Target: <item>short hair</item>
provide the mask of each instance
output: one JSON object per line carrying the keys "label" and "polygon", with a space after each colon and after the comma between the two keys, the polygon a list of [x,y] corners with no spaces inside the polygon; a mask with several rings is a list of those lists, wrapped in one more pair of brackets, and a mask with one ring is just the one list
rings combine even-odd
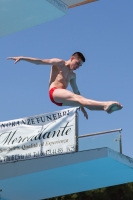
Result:
{"label": "short hair", "polygon": [[76,52],[72,54],[72,56],[76,56],[80,58],[83,62],[85,62],[85,58],[83,54],[80,52]]}

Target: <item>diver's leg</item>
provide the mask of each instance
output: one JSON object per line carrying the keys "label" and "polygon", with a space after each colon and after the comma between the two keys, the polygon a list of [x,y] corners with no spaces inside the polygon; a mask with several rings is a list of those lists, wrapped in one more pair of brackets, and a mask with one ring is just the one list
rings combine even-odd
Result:
{"label": "diver's leg", "polygon": [[116,110],[120,110],[122,107],[123,106],[119,103],[115,101],[109,101],[105,102],[97,101],[90,99],[84,98],[83,96],[75,94],[72,92],[65,89],[56,89],[55,91],[54,89],[53,96],[54,100],[59,103],[63,103],[63,106],[82,106],[88,108],[90,110],[104,110],[109,113],[110,113]]}

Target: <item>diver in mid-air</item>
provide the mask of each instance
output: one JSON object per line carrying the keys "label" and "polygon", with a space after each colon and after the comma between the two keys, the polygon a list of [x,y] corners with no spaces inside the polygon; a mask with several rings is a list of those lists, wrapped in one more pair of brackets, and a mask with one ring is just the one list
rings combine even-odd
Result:
{"label": "diver in mid-air", "polygon": [[[110,114],[114,111],[120,110],[123,106],[118,102],[114,101],[105,101],[107,102],[101,101],[97,101],[90,99],[81,96],[76,83],[76,75],[74,71],[81,67],[84,62],[85,62],[85,58],[83,54],[80,52],[75,52],[70,58],[68,61],[56,58],[48,59],[42,59],[27,57],[21,57],[23,56],[15,57],[9,57],[6,59],[10,59],[15,60],[15,64],[20,61],[26,61],[39,65],[52,65],[51,70],[49,88],[49,96],[52,102],[59,106],[72,106],[74,107],[79,106],[85,117],[88,119],[88,115],[84,107],[90,110],[101,110],[105,111]],[[69,81],[73,91],[73,92],[69,91],[66,89],[69,83]]]}

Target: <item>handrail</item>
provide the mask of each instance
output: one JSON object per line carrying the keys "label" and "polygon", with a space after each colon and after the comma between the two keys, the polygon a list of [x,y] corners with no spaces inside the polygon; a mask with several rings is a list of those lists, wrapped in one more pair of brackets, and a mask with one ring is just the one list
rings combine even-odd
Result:
{"label": "handrail", "polygon": [[104,134],[115,132],[120,132],[121,134],[122,128],[118,129],[116,129],[102,132],[98,132],[90,134],[82,135],[78,136],[78,138],[82,138],[92,136]]}

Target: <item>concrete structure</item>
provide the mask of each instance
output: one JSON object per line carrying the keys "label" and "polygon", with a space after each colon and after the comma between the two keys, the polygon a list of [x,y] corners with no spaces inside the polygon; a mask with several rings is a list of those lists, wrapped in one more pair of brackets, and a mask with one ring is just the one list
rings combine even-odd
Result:
{"label": "concrete structure", "polygon": [[81,0],[38,0],[40,1],[34,0],[0,0],[0,37],[1,37],[20,31],[24,30],[31,27],[36,26],[59,17],[61,17],[67,14],[67,9],[73,7],[77,6],[96,1],[97,0],[89,0],[85,1]]}
{"label": "concrete structure", "polygon": [[115,151],[108,148],[99,148],[101,149],[96,149],[78,152],[60,155],[46,157],[29,160],[21,161],[13,163],[0,164],[0,178],[1,200],[34,200],[45,199],[62,195],[105,187],[125,183],[133,181],[133,159],[130,158]]}

